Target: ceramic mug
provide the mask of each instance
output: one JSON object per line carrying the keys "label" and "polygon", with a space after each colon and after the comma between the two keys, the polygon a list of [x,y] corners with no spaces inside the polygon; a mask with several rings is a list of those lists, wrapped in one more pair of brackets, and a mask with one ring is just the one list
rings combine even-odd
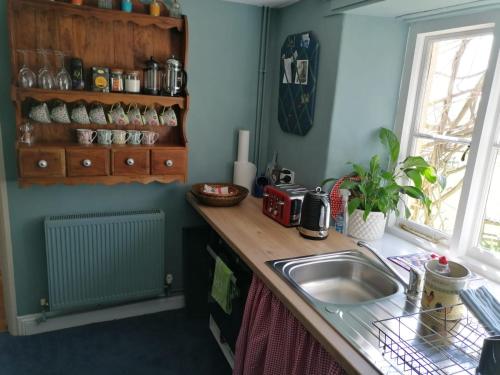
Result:
{"label": "ceramic mug", "polygon": [[29,112],[29,118],[33,120],[34,121],[41,123],[51,123],[51,121],[50,112],[47,104],[45,103],[41,103],[31,107],[31,108]]}
{"label": "ceramic mug", "polygon": [[155,108],[153,107],[146,107],[146,108],[143,114],[143,121],[145,125],[152,126],[159,126],[160,124],[159,118]]}
{"label": "ceramic mug", "polygon": [[83,103],[81,103],[74,106],[71,112],[71,120],[76,123],[79,124],[84,125],[88,125],[90,124],[90,120],[86,107]]}
{"label": "ceramic mug", "polygon": [[438,309],[429,313],[438,318],[444,319],[445,318],[450,321],[457,320],[463,317],[466,312],[465,306],[463,305],[459,295],[460,291],[465,288],[469,280],[471,274],[469,270],[461,264],[451,261],[448,262],[450,269],[450,273],[447,277],[436,272],[439,260],[435,259],[428,261],[425,265],[425,279],[421,302],[422,308],[426,310],[431,309]]}
{"label": "ceramic mug", "polygon": [[97,138],[98,144],[103,145],[108,145],[112,144],[113,136],[113,134],[111,130],[105,129],[98,129],[97,132]]}
{"label": "ceramic mug", "polygon": [[101,104],[97,103],[94,103],[91,107],[90,111],[89,112],[89,117],[91,122],[100,125],[108,125],[104,108]]}
{"label": "ceramic mug", "polygon": [[53,107],[51,111],[50,112],[50,116],[53,121],[57,123],[68,124],[72,123],[71,122],[71,121],[67,107],[67,105],[63,102],[58,101]]}
{"label": "ceramic mug", "polygon": [[112,140],[114,144],[119,144],[121,145],[126,144],[130,136],[129,135],[125,130],[112,130]]}
{"label": "ceramic mug", "polygon": [[127,111],[127,115],[129,119],[131,125],[137,126],[141,126],[144,125],[142,116],[140,108],[135,104],[130,104],[128,107]]}
{"label": "ceramic mug", "polygon": [[133,145],[137,145],[141,144],[142,138],[143,138],[143,134],[139,131],[137,130],[131,130],[127,132],[128,136],[128,138],[127,143]]}
{"label": "ceramic mug", "polygon": [[152,145],[156,143],[156,142],[159,138],[159,134],[155,132],[147,131],[142,131],[142,144],[147,145]]}
{"label": "ceramic mug", "polygon": [[166,126],[170,126],[174,127],[178,125],[178,122],[176,114],[172,107],[170,107],[166,109],[168,107],[164,107],[159,119],[161,124]]}
{"label": "ceramic mug", "polygon": [[77,134],[78,143],[81,144],[85,145],[92,144],[95,139],[97,136],[97,132],[90,129],[78,129],[76,130]]}
{"label": "ceramic mug", "polygon": [[111,108],[108,114],[108,119],[110,123],[118,125],[128,125],[129,123],[129,119],[123,108],[121,104],[117,103],[119,104],[114,104]]}

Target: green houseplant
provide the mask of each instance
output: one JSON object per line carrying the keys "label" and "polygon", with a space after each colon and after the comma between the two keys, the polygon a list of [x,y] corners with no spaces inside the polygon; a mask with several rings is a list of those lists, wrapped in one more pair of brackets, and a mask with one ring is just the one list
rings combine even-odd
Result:
{"label": "green houseplant", "polygon": [[[367,240],[374,240],[382,237],[387,219],[388,214],[393,212],[400,216],[400,207],[404,207],[406,217],[410,217],[410,212],[403,197],[408,196],[419,201],[430,211],[431,201],[423,189],[424,180],[431,184],[437,183],[438,179],[435,168],[430,165],[420,156],[410,156],[398,163],[400,148],[399,140],[391,130],[381,127],[378,138],[388,151],[389,161],[387,169],[382,167],[380,155],[375,155],[371,158],[368,168],[352,162],[353,174],[354,178],[345,180],[341,185],[341,189],[348,189],[351,194],[348,205],[349,219],[349,232],[351,236]],[[323,185],[334,180],[328,179],[323,182]]]}

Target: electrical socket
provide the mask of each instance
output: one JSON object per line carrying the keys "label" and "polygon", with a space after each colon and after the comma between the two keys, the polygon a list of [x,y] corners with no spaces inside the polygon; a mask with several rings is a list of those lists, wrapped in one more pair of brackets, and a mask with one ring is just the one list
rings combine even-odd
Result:
{"label": "electrical socket", "polygon": [[174,278],[172,274],[167,274],[165,279],[166,283],[166,285],[170,286],[172,283]]}

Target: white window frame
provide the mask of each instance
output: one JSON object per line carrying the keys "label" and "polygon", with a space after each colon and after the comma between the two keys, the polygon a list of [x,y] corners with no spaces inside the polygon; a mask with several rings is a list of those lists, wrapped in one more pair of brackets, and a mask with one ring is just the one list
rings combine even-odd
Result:
{"label": "white window frame", "polygon": [[489,31],[493,32],[494,39],[488,68],[486,72],[481,101],[478,112],[468,156],[468,161],[453,234],[448,236],[429,228],[423,228],[431,236],[446,237],[438,244],[425,240],[398,228],[401,223],[407,223],[406,219],[392,217],[389,224],[389,231],[424,248],[458,258],[463,258],[476,272],[492,274],[493,278],[500,281],[500,257],[495,254],[478,249],[473,246],[477,242],[487,195],[482,193],[492,177],[494,159],[491,151],[494,146],[494,133],[500,126],[496,127],[500,122],[500,11],[486,13],[480,13],[473,15],[418,22],[410,25],[397,114],[395,128],[401,140],[401,160],[408,155],[413,140],[414,128],[418,123],[417,118],[420,107],[423,79],[427,73],[429,58],[429,43],[445,36],[456,37],[461,35],[482,34]]}

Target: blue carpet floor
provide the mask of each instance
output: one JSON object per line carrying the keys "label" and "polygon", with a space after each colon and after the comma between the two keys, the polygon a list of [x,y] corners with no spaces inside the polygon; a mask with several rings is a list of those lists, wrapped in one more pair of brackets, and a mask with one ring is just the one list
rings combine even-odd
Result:
{"label": "blue carpet floor", "polygon": [[7,375],[130,375],[212,374],[217,375],[231,374],[231,370],[216,343],[208,328],[208,319],[189,317],[184,310],[173,311],[67,329],[34,336],[14,337],[4,333],[0,335],[0,375]]}

